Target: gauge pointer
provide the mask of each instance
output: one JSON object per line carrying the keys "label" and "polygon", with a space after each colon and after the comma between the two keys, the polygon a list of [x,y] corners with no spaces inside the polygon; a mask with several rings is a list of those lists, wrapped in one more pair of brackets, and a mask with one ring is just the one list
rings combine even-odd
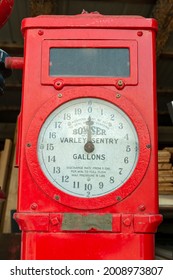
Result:
{"label": "gauge pointer", "polygon": [[92,144],[91,131],[91,127],[94,123],[91,119],[90,115],[87,122],[86,120],[87,127],[88,125],[87,132],[87,142],[84,146],[84,150],[88,153],[92,153],[93,152],[95,148],[93,142]]}

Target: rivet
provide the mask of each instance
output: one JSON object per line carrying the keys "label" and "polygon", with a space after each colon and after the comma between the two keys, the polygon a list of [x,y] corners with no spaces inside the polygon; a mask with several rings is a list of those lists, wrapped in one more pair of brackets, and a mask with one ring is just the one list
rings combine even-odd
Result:
{"label": "rivet", "polygon": [[146,148],[150,149],[152,147],[150,146],[152,145],[148,144],[147,143]]}
{"label": "rivet", "polygon": [[56,225],[59,224],[59,219],[56,217],[52,218],[50,219],[52,220],[50,220],[52,224],[52,225]]}
{"label": "rivet", "polygon": [[43,30],[39,30],[38,33],[38,35],[42,36],[44,33],[44,31]]}
{"label": "rivet", "polygon": [[61,198],[57,195],[55,195],[54,198],[55,200],[59,200]]}
{"label": "rivet", "polygon": [[58,93],[58,98],[62,98],[62,93]]}
{"label": "rivet", "polygon": [[137,34],[140,38],[143,34],[143,32],[142,31],[138,31]]}
{"label": "rivet", "polygon": [[124,225],[126,226],[130,226],[131,224],[131,220],[128,218],[126,218],[123,222]]}
{"label": "rivet", "polygon": [[122,200],[121,199],[121,196],[117,196],[116,199],[118,201]]}
{"label": "rivet", "polygon": [[36,210],[38,206],[36,203],[33,203],[31,206],[32,211],[33,210]]}
{"label": "rivet", "polygon": [[121,80],[116,81],[116,84],[115,85],[117,89],[122,90],[123,89],[125,85],[124,81],[120,79]]}
{"label": "rivet", "polygon": [[27,145],[27,147],[31,147],[31,143],[27,143],[26,147]]}
{"label": "rivet", "polygon": [[59,90],[63,88],[64,84],[63,80],[59,79],[54,81],[54,85],[55,89]]}
{"label": "rivet", "polygon": [[118,86],[122,87],[120,86],[123,86],[123,81],[122,80],[118,80],[118,84],[117,82]]}
{"label": "rivet", "polygon": [[121,94],[117,93],[116,96],[116,98],[120,98],[121,96]]}
{"label": "rivet", "polygon": [[141,205],[138,207],[140,211],[144,211],[146,209],[145,205]]}

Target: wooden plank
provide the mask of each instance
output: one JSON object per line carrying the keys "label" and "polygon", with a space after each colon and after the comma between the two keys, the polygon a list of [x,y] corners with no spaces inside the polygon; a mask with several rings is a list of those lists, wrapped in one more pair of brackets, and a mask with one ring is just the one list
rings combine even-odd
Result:
{"label": "wooden plank", "polygon": [[155,251],[156,255],[164,258],[168,260],[172,260],[173,258],[173,249],[171,248],[162,247],[156,246]]}
{"label": "wooden plank", "polygon": [[170,159],[171,155],[170,151],[163,149],[165,150],[158,150],[158,157],[169,157]]}
{"label": "wooden plank", "polygon": [[169,195],[159,194],[159,207],[164,208],[164,207],[168,207],[172,208],[173,206],[173,194],[171,195]]}
{"label": "wooden plank", "polygon": [[159,170],[163,170],[172,169],[172,164],[170,163],[158,163],[158,168]]}
{"label": "wooden plank", "polygon": [[159,179],[159,183],[161,182],[165,183],[163,182],[173,182],[173,176],[164,176],[166,177],[162,176],[159,176],[158,181]]}
{"label": "wooden plank", "polygon": [[173,184],[169,183],[165,183],[163,184],[159,184],[159,192],[160,190],[165,191],[163,190],[169,191],[173,191]]}
{"label": "wooden plank", "polygon": [[160,56],[160,58],[169,59],[169,60],[173,59],[173,51],[169,50],[164,50]]}
{"label": "wooden plank", "polygon": [[169,163],[171,158],[171,152],[166,150],[158,150],[158,163],[167,162]]}
{"label": "wooden plank", "polygon": [[6,185],[6,181],[9,168],[10,162],[11,153],[12,145],[12,141],[10,139],[6,139],[5,142],[4,149],[5,150],[1,151],[0,164],[0,185],[3,191],[5,192]]}
{"label": "wooden plank", "polygon": [[171,157],[170,161],[173,162],[173,147],[165,147],[164,150],[169,151],[171,155]]}
{"label": "wooden plank", "polygon": [[169,163],[170,162],[170,158],[168,157],[159,157],[158,159],[158,163]]}
{"label": "wooden plank", "polygon": [[2,215],[1,228],[1,232],[4,233],[10,233],[11,231],[11,211],[17,208],[17,199],[18,181],[18,170],[19,169],[15,168],[15,160],[16,146],[16,142],[17,132],[16,130],[13,143],[12,160],[12,166],[10,172],[10,176],[8,184],[8,189],[6,192],[7,198],[4,204],[4,207]]}
{"label": "wooden plank", "polygon": [[169,176],[173,175],[173,170],[171,169],[169,170],[159,170],[158,173],[159,176]]}
{"label": "wooden plank", "polygon": [[[170,195],[168,196],[173,195],[173,192],[169,190],[168,191],[162,190],[160,190],[159,193],[159,195]],[[165,207],[168,205],[164,206]],[[171,207],[172,209],[172,206]]]}
{"label": "wooden plank", "polygon": [[163,149],[171,153],[172,155],[173,151],[173,147],[166,147]]}
{"label": "wooden plank", "polygon": [[169,182],[165,182],[167,183],[160,183],[159,186],[173,187],[173,183]]}

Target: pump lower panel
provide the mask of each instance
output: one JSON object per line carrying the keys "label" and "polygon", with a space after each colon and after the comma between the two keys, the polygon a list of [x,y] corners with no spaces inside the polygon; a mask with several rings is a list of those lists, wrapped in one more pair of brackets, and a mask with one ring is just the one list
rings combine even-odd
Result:
{"label": "pump lower panel", "polygon": [[136,259],[141,260],[146,259],[154,259],[154,250],[155,246],[154,241],[154,234],[136,234],[132,233],[128,234],[104,233],[60,233],[28,232],[22,232],[22,238],[21,259],[26,260],[131,260]]}

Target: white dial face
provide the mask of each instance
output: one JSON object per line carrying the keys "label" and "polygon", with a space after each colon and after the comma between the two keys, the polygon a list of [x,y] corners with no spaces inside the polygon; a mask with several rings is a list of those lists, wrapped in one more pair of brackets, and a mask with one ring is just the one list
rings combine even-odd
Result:
{"label": "white dial face", "polygon": [[41,127],[38,139],[37,150],[39,163],[43,172],[49,181],[58,189],[64,192],[77,197],[91,198],[105,195],[114,191],[122,186],[132,174],[137,164],[139,149],[138,137],[134,126],[128,116],[120,109],[112,103],[96,98],[80,98],[68,102],[55,109],[48,117]]}

